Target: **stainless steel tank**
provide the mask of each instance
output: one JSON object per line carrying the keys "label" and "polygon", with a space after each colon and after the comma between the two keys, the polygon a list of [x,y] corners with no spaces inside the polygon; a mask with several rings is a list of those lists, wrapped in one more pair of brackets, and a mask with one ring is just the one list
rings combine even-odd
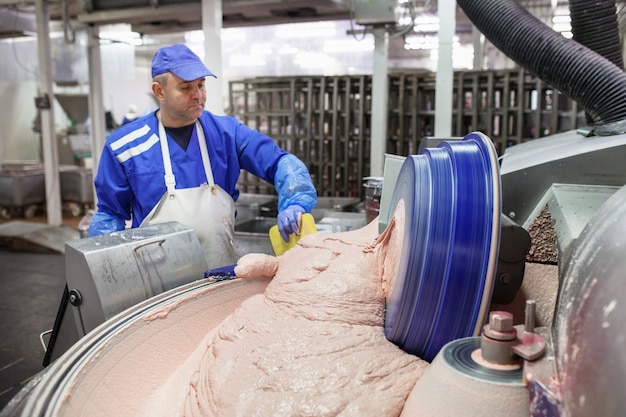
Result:
{"label": "stainless steel tank", "polygon": [[573,417],[592,416],[611,416],[626,415],[626,404],[623,398],[624,386],[626,382],[626,360],[624,345],[626,341],[626,282],[624,275],[626,260],[624,253],[626,246],[626,187],[621,187],[598,211],[586,225],[563,266],[562,285],[557,304],[553,334],[559,382],[559,395],[561,404],[567,416]]}

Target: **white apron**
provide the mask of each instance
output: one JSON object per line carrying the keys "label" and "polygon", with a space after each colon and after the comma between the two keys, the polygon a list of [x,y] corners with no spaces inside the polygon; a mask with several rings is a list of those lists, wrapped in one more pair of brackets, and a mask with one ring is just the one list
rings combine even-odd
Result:
{"label": "white apron", "polygon": [[159,138],[164,161],[165,179],[167,190],[159,202],[143,220],[139,227],[171,221],[177,221],[195,230],[203,249],[209,269],[230,265],[236,263],[236,257],[233,246],[234,232],[234,214],[235,210],[233,198],[219,186],[214,183],[211,166],[203,130],[200,123],[196,120],[196,130],[203,163],[208,183],[203,184],[196,188],[175,189],[175,178],[173,174],[166,132],[159,115]]}

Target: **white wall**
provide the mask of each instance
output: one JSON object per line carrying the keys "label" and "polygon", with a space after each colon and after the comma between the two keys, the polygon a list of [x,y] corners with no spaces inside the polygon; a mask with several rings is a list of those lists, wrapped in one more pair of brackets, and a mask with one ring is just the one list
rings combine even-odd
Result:
{"label": "white wall", "polygon": [[4,82],[0,81],[0,97],[3,97],[0,113],[0,154],[2,162],[11,161],[39,161],[41,145],[39,135],[34,132],[32,128],[37,112],[34,103],[34,99],[37,93],[36,83],[34,81]]}
{"label": "white wall", "polygon": [[37,95],[38,60],[37,53],[37,42],[32,38],[20,38],[13,40],[4,40],[0,42],[0,56],[2,56],[2,64],[0,68],[0,118],[0,162],[11,161],[40,161],[41,146],[39,135],[33,131],[33,123],[37,114],[34,100]]}
{"label": "white wall", "polygon": [[[111,76],[111,73],[103,69],[103,83],[104,103],[105,109],[111,111],[117,123],[121,122],[131,103],[137,107],[138,114],[142,115],[151,111],[157,107],[154,97],[151,90],[151,73],[150,62],[136,58],[134,62],[132,74],[128,77],[121,78]],[[103,61],[103,67],[106,65]]]}

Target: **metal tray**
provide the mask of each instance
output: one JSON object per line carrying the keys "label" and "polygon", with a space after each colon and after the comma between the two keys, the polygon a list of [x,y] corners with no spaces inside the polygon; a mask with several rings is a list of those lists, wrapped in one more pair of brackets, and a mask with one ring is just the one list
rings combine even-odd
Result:
{"label": "metal tray", "polygon": [[0,172],[0,206],[5,207],[13,208],[36,204],[41,204],[45,202],[45,194],[44,173],[43,169],[36,168],[32,169],[25,168],[9,169],[3,168]]}
{"label": "metal tray", "polygon": [[94,202],[94,195],[93,176],[92,169],[76,166],[62,166],[60,169],[60,176],[61,198],[63,202],[70,202],[82,204],[90,204]]}

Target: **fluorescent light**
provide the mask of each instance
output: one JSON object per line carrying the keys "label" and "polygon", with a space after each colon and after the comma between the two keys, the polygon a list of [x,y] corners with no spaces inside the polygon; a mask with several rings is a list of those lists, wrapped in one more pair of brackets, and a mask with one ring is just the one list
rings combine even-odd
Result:
{"label": "fluorescent light", "polygon": [[419,32],[427,33],[430,32],[438,32],[440,27],[439,23],[430,23],[426,24],[416,24],[414,27],[414,31]]}
{"label": "fluorescent light", "polygon": [[552,29],[557,32],[567,32],[571,31],[571,25],[568,23],[556,23],[552,25]]}
{"label": "fluorescent light", "polygon": [[410,50],[424,50],[437,49],[439,44],[437,39],[430,40],[422,39],[423,40],[415,39],[407,39],[404,45],[404,48]]}
{"label": "fluorescent light", "polygon": [[423,15],[416,18],[415,21],[414,31],[426,33],[431,32],[438,32],[440,27],[439,20],[438,16],[432,15]]}
{"label": "fluorescent light", "polygon": [[431,14],[425,14],[415,18],[415,22],[418,24],[422,24],[439,23],[439,19],[438,16]]}
{"label": "fluorescent light", "polygon": [[331,22],[313,22],[311,23],[287,24],[277,25],[274,34],[275,37],[280,38],[314,38],[335,36],[337,32],[336,26]]}
{"label": "fluorescent light", "polygon": [[555,15],[554,17],[553,15],[552,22],[555,23],[570,23],[571,21],[571,16],[569,15]]}
{"label": "fluorescent light", "polygon": [[[439,46],[439,40],[438,36],[413,36],[406,38],[404,48],[408,50],[428,50],[437,49]],[[460,47],[460,39],[456,34],[453,38],[453,48],[457,48]]]}
{"label": "fluorescent light", "polygon": [[102,41],[108,41],[128,44],[130,45],[139,46],[143,44],[140,33],[129,31],[101,31],[99,34],[99,39]]}

